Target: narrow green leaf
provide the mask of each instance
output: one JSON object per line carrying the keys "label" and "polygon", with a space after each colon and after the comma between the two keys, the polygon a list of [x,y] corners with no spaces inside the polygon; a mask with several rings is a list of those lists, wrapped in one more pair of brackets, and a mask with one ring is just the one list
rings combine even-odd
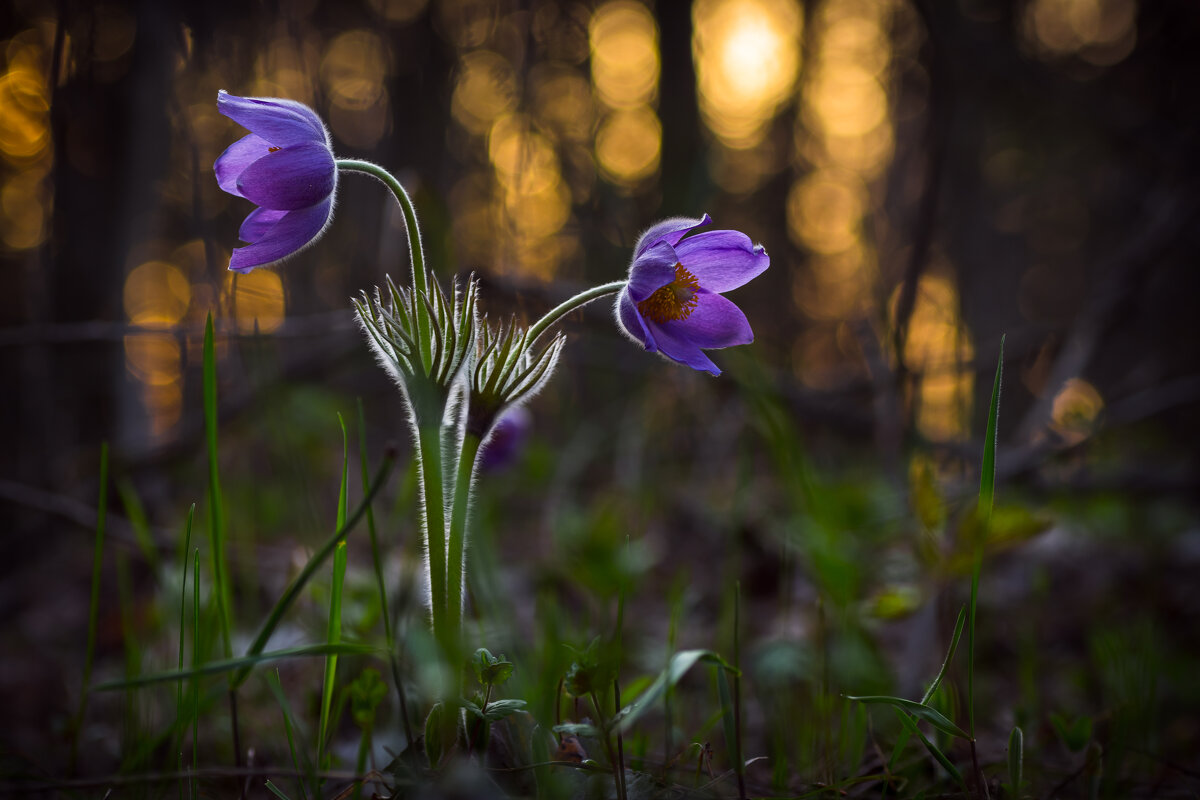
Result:
{"label": "narrow green leaf", "polygon": [[966,606],[964,605],[960,610],[948,650],[939,672],[919,702],[924,705],[928,703],[936,692],[948,669],[960,640],[966,620]]}
{"label": "narrow green leaf", "polygon": [[[314,788],[319,791],[319,784],[315,780],[315,772],[306,752],[302,750],[298,752],[296,748],[294,730],[295,726],[290,704],[285,696],[277,670],[266,673],[266,681],[280,708],[283,717],[285,732],[294,768],[299,773],[307,776],[309,780],[314,781]],[[305,790],[303,781],[297,781],[301,797],[307,800],[307,794]],[[303,755],[303,765],[301,761],[299,755]]]}
{"label": "narrow green leaf", "polygon": [[979,506],[982,515],[985,521],[990,515],[994,500],[995,486],[995,463],[998,440],[998,411],[1001,392],[1005,337],[1002,335],[992,391],[984,443],[984,450],[981,469],[981,478],[979,496]]}
{"label": "narrow green leaf", "polygon": [[156,683],[169,682],[251,668],[255,665],[272,661],[300,657],[323,656],[333,653],[341,655],[382,655],[376,646],[346,642],[341,642],[335,645],[325,643],[301,646],[230,659],[208,662],[183,671],[169,671],[150,673],[126,680],[109,682],[96,685],[93,691],[110,691],[132,689]]}
{"label": "narrow green leaf", "polygon": [[1023,730],[1018,726],[1013,728],[1009,738],[1008,749],[1008,762],[1009,778],[1012,796],[1016,799],[1020,797],[1023,780]]}
{"label": "narrow green leaf", "polygon": [[[188,558],[191,551],[191,538],[195,507],[194,502],[189,508],[185,531],[185,541],[183,551],[183,561],[181,573],[181,585],[179,627],[179,637],[177,670],[182,672],[185,652],[186,628],[185,624],[187,599]],[[179,767],[181,772],[183,755],[182,744],[185,728],[185,719],[183,715],[183,681],[176,686],[176,727],[180,733]],[[182,782],[179,788],[180,796],[182,800],[183,789]]]}
{"label": "narrow green leaf", "polygon": [[98,505],[88,617],[88,629],[79,703],[72,726],[71,757],[72,767],[76,762],[78,750],[78,734],[82,725],[91,688],[89,687],[93,665],[98,621],[100,584],[103,561],[103,548],[106,524],[108,485],[108,442],[102,442],[100,453],[100,480]]}
{"label": "narrow green leaf", "polygon": [[122,479],[117,481],[116,487],[126,514],[132,528],[139,551],[146,560],[152,573],[156,576],[160,574],[161,561],[158,550],[151,533],[149,523],[142,503],[132,483],[127,479]]}
{"label": "narrow green leaf", "polygon": [[[288,586],[267,617],[247,652],[247,657],[253,657],[261,653],[283,616],[315,572],[353,528],[369,507],[371,502],[385,482],[394,463],[394,455],[387,454],[377,471],[371,487],[355,511],[341,528],[330,537],[309,559],[301,571]],[[245,681],[254,662],[253,661],[235,675],[233,682],[235,688]]]}
{"label": "narrow green leaf", "polygon": [[645,692],[615,715],[610,722],[614,729],[623,733],[629,730],[637,719],[663,696],[667,689],[674,686],[696,663],[703,662],[709,663],[721,669],[735,672],[735,668],[714,651],[698,649],[680,652],[674,655],[664,670]]}
{"label": "narrow green leaf", "polygon": [[290,798],[276,786],[272,782],[271,780],[267,779],[265,783],[267,789],[283,800],[290,800]]}
{"label": "narrow green leaf", "polygon": [[968,724],[972,740],[975,732],[975,685],[974,662],[976,635],[976,618],[979,585],[983,555],[983,542],[987,539],[995,493],[995,462],[998,439],[998,411],[1001,392],[1005,337],[1002,336],[993,386],[986,430],[985,434],[978,507],[982,523],[983,535],[975,546],[974,563],[971,580],[967,636],[968,640],[967,688]]}
{"label": "narrow green leaf", "polygon": [[[189,713],[192,720],[192,769],[193,775],[198,768],[199,693],[200,645],[200,585],[199,548],[194,548],[193,553],[193,625],[192,670],[197,674],[191,682],[189,704]],[[193,776],[190,788],[192,797],[197,796],[197,782]]]}
{"label": "narrow green leaf", "polygon": [[[330,601],[330,608],[327,627],[327,644],[336,645],[341,639],[342,595],[347,562],[347,545],[343,540],[335,550],[334,555]],[[330,713],[338,663],[337,653],[331,653],[326,658],[317,742],[318,764],[324,766],[324,754],[330,731]],[[345,523],[348,485],[348,439],[343,417],[339,412],[338,419],[343,439],[343,468],[338,497],[335,531],[341,530]]]}
{"label": "narrow green leaf", "polygon": [[852,696],[846,695],[847,699],[870,704],[884,704],[894,706],[915,716],[929,723],[942,732],[965,739],[969,740],[970,736],[942,714],[932,707],[906,699],[889,696]]}
{"label": "narrow green leaf", "polygon": [[961,773],[941,750],[935,745],[921,732],[912,716],[897,708],[896,712],[902,723],[909,732],[919,738],[926,749],[965,791],[966,785]]}
{"label": "narrow green leaf", "polygon": [[211,311],[206,319],[203,353],[203,388],[205,429],[209,467],[209,486],[210,514],[209,525],[213,571],[214,591],[218,608],[221,634],[226,657],[232,655],[230,592],[226,577],[225,522],[222,496],[219,484],[217,435],[218,427],[218,412],[213,321]]}
{"label": "narrow green leaf", "polygon": [[721,709],[722,725],[726,748],[731,765],[736,773],[740,765],[737,750],[736,732],[732,694],[726,673],[722,670],[717,670],[717,679],[718,693]]}

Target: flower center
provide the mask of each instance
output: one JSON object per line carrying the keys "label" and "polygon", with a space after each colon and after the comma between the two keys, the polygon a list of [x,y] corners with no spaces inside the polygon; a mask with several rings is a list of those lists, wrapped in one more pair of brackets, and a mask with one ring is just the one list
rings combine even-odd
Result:
{"label": "flower center", "polygon": [[660,324],[673,320],[684,320],[692,313],[698,302],[696,294],[700,288],[697,278],[679,262],[675,266],[675,279],[670,283],[661,287],[644,300],[637,304],[637,309],[642,316]]}

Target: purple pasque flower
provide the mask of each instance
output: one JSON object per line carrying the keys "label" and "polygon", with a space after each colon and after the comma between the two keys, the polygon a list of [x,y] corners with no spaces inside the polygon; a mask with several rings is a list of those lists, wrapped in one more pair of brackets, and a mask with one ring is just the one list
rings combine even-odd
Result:
{"label": "purple pasque flower", "polygon": [[707,213],[701,219],[675,218],[657,223],[643,234],[636,245],[628,281],[617,298],[616,311],[621,328],[650,352],[658,352],[675,361],[718,376],[721,371],[702,351],[753,342],[753,332],[742,310],[720,294],[738,287],[765,271],[771,260],[761,245],[754,245],[746,234],[731,230],[717,230],[689,235],[696,228],[712,223]]}
{"label": "purple pasque flower", "polygon": [[320,236],[332,217],[337,172],[328,132],[315,112],[303,104],[286,99],[237,97],[223,90],[218,93],[218,111],[252,132],[232,145],[213,164],[219,187],[229,193],[253,201],[258,207],[247,216],[239,231],[239,238],[250,245],[233,250],[229,269],[243,273],[297,253]]}
{"label": "purple pasque flower", "polygon": [[524,448],[532,430],[533,417],[530,411],[523,405],[516,405],[503,412],[483,444],[479,462],[483,471],[500,471],[511,465]]}

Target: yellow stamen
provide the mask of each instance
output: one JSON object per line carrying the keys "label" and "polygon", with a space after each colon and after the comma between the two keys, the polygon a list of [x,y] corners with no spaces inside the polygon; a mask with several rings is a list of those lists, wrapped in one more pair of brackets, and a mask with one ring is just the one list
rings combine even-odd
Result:
{"label": "yellow stamen", "polygon": [[692,312],[698,303],[697,293],[701,287],[696,277],[678,262],[675,266],[675,279],[670,283],[661,287],[644,300],[637,304],[637,309],[642,316],[660,324],[673,320],[685,320]]}

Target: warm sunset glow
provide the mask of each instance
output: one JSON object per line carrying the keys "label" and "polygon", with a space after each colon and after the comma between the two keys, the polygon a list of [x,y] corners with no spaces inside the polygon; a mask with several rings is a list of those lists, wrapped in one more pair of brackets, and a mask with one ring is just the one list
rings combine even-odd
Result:
{"label": "warm sunset glow", "polygon": [[761,141],[764,127],[791,94],[800,67],[800,40],[802,16],[798,5],[790,0],[698,0],[693,9],[694,28],[693,47],[701,111],[708,126],[728,146],[738,148],[752,147]]}

